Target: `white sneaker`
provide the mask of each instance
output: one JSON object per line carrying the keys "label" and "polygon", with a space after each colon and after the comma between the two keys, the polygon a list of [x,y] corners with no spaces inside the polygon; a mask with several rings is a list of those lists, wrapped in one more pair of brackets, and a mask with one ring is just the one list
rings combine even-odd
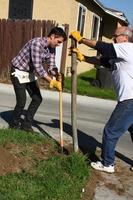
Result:
{"label": "white sneaker", "polygon": [[99,161],[95,162],[91,162],[91,167],[97,170],[110,173],[114,173],[115,169],[114,171],[114,165],[105,166]]}
{"label": "white sneaker", "polygon": [[130,170],[133,171],[133,166],[132,167],[131,165]]}

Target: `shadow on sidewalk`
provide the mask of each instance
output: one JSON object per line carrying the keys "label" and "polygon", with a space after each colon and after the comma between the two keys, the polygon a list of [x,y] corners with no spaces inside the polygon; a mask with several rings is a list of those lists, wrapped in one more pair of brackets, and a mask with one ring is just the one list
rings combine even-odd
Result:
{"label": "shadow on sidewalk", "polygon": [[[84,154],[88,155],[89,159],[95,161],[99,160],[98,159],[98,158],[95,154],[96,148],[99,147],[101,148],[101,144],[94,138],[91,136],[89,136],[83,132],[79,130],[77,130],[78,138],[78,144],[80,149]],[[43,124],[41,125],[49,126],[51,128],[55,128],[59,129],[59,120],[55,119],[53,119],[52,118],[51,123],[48,123],[40,122],[36,120],[34,120],[33,125],[34,127],[38,128],[38,129],[42,134],[44,130],[39,126],[39,125]],[[69,135],[70,136],[72,136],[72,129],[71,125],[67,124],[68,123],[63,123],[63,132]]]}
{"label": "shadow on sidewalk", "polygon": [[[96,149],[97,147],[101,148],[101,143],[98,142],[94,137],[90,136],[87,134],[78,129],[77,131],[78,137],[78,144],[80,149],[83,153],[88,155],[88,156],[91,161],[95,161],[99,159],[98,158],[95,154]],[[40,132],[45,135],[48,135],[50,138],[49,134],[39,125],[44,125],[49,127],[51,128],[55,128],[59,129],[59,120],[55,119],[53,119],[52,118],[51,123],[46,123],[35,120],[33,122],[33,126],[37,128],[39,132]],[[9,124],[11,123],[12,115],[12,110],[8,111],[1,112],[1,118],[3,119]],[[116,156],[122,160],[130,165],[132,165],[132,160],[119,152],[116,152]],[[67,123],[63,123],[63,132],[69,135],[70,136],[72,136],[72,129],[71,125]]]}
{"label": "shadow on sidewalk", "polygon": [[[98,158],[95,154],[96,149],[97,147],[101,148],[102,144],[97,141],[94,137],[90,136],[78,129],[77,131],[78,137],[78,144],[80,149],[83,153],[88,155],[89,159],[92,161],[97,161],[98,159]],[[52,128],[58,128],[59,130],[59,120],[55,119],[53,119],[52,118],[51,123],[48,123],[40,122],[36,120],[34,120],[34,124],[38,129],[41,133],[42,128],[38,125],[41,124],[48,126]],[[116,151],[116,156],[125,162],[130,165],[133,165],[133,161],[129,158],[119,152]],[[69,135],[70,136],[72,136],[72,129],[71,125],[67,123],[63,123],[63,132]]]}
{"label": "shadow on sidewalk", "polygon": [[9,126],[12,120],[12,110],[8,110],[10,111],[5,111],[0,113],[0,117],[8,123]]}

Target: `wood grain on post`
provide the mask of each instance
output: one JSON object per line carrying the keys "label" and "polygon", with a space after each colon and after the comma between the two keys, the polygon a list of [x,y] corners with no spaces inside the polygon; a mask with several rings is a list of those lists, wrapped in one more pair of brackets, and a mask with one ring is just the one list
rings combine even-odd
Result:
{"label": "wood grain on post", "polygon": [[[74,152],[78,152],[78,144],[77,127],[77,57],[75,52],[72,52],[71,61],[71,118],[72,130],[73,140],[73,144]],[[72,48],[76,48],[77,46],[77,42],[73,39],[71,39],[71,46]]]}

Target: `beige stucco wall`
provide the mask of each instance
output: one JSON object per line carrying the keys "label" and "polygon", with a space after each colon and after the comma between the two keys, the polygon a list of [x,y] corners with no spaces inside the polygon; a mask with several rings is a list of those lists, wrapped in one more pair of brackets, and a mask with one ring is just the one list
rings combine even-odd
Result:
{"label": "beige stucco wall", "polygon": [[8,17],[9,1],[10,0],[0,0],[0,19],[4,19],[3,18],[7,19]]}
{"label": "beige stucco wall", "polygon": [[75,1],[69,0],[38,0],[34,0],[33,9],[33,14],[32,18],[35,19],[56,20],[54,21],[56,21],[61,25],[65,23],[71,24],[70,25],[70,26],[74,26],[73,25],[75,21],[72,19],[75,19],[76,10],[75,8],[76,4]]}

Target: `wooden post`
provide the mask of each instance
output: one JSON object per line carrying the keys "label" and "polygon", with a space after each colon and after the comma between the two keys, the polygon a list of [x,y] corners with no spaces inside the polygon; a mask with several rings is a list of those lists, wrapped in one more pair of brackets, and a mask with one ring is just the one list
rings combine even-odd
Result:
{"label": "wooden post", "polygon": [[[72,130],[73,140],[73,144],[74,152],[78,152],[78,144],[77,127],[77,58],[76,53],[72,52],[71,61],[71,118]],[[77,44],[77,42],[73,39],[71,39],[71,46],[72,48],[76,48]]]}
{"label": "wooden post", "polygon": [[[63,110],[62,95],[62,91],[59,91],[59,111],[60,125],[60,139],[61,153],[63,153],[64,144],[63,133]],[[61,72],[58,76],[58,82],[59,80],[62,84],[62,77]]]}

